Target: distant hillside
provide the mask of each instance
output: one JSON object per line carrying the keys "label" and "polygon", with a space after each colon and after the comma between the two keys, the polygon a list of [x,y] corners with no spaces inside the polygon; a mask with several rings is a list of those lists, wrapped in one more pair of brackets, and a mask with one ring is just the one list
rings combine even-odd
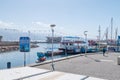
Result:
{"label": "distant hillside", "polygon": [[2,41],[19,41],[19,37],[24,36],[30,36],[31,40],[40,40],[45,41],[46,39],[46,34],[40,34],[39,32],[39,34],[31,32],[32,33],[24,32],[12,29],[0,29],[0,36],[3,36]]}

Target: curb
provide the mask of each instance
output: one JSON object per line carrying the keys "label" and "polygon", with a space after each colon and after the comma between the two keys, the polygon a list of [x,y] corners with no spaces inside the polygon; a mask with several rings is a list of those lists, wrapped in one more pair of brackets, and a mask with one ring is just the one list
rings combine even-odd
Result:
{"label": "curb", "polygon": [[[66,57],[54,59],[54,62],[56,62],[69,59],[81,56],[84,56],[84,54],[77,54],[79,55],[66,56]],[[33,67],[41,65],[48,64],[52,62],[52,60],[47,60],[49,61],[40,62],[42,63],[37,63],[29,65],[27,66],[32,67]]]}
{"label": "curb", "polygon": [[[76,54],[78,55],[73,55],[60,58],[54,59],[54,62],[56,62],[69,59],[77,57],[84,56],[84,54]],[[46,64],[52,63],[52,60],[48,60],[43,62],[37,63],[36,63],[28,65],[29,67],[33,67]],[[86,53],[86,55],[94,55],[99,53]]]}

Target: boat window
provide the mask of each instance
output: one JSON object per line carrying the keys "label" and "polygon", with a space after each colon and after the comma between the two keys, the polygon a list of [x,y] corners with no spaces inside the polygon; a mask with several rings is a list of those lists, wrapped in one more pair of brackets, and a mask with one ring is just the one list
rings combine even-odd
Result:
{"label": "boat window", "polygon": [[75,43],[74,45],[77,46],[79,45]]}
{"label": "boat window", "polygon": [[73,45],[71,42],[69,45]]}
{"label": "boat window", "polygon": [[65,44],[68,45],[68,43]]}

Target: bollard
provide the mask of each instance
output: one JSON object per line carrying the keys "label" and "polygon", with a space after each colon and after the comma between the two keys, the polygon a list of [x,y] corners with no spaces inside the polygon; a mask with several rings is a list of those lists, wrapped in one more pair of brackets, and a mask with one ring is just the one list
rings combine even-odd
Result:
{"label": "bollard", "polygon": [[120,56],[118,56],[117,61],[118,65],[120,65]]}
{"label": "bollard", "polygon": [[11,62],[7,62],[7,68],[10,69],[11,67]]}

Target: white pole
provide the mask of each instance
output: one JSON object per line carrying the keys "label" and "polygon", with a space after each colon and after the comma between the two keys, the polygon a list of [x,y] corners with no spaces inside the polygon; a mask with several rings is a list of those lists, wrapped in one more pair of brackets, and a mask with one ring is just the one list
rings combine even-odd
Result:
{"label": "white pole", "polygon": [[26,53],[24,51],[24,68],[26,65]]}
{"label": "white pole", "polygon": [[100,47],[101,35],[101,26],[99,24],[99,39],[98,46],[100,52]]}
{"label": "white pole", "polygon": [[[31,40],[30,36],[31,32],[29,30],[28,32],[28,36]],[[30,63],[30,57],[31,59],[30,55],[30,51],[29,54],[29,65]],[[31,44],[31,42],[29,43]],[[29,46],[31,47],[31,45]]]}
{"label": "white pole", "polygon": [[85,49],[85,56],[86,58],[87,46],[87,36],[86,32],[87,32],[89,31],[84,31],[85,38],[86,42]]}
{"label": "white pole", "polygon": [[54,35],[54,31],[53,27],[55,27],[55,25],[53,24],[51,25],[49,26],[51,26],[52,34],[52,70],[54,71],[55,70],[54,65],[53,54],[54,54],[53,51],[53,46],[54,48],[53,41]]}
{"label": "white pole", "polygon": [[111,40],[112,42],[112,38],[113,30],[113,16],[111,19]]}

